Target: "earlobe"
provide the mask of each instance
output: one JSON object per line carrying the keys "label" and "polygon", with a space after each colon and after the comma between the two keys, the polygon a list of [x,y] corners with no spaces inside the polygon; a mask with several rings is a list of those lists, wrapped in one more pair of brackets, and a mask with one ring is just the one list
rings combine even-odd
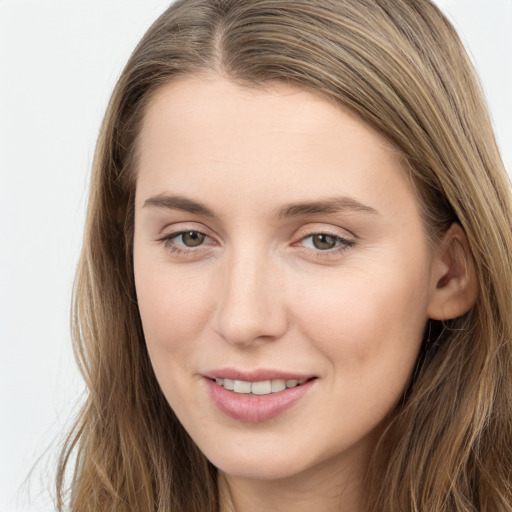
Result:
{"label": "earlobe", "polygon": [[475,304],[478,294],[478,287],[474,262],[469,247],[466,236],[460,225],[454,223],[442,238],[435,256],[432,269],[432,288],[428,311],[429,318],[436,320],[447,320],[456,318],[468,312]]}

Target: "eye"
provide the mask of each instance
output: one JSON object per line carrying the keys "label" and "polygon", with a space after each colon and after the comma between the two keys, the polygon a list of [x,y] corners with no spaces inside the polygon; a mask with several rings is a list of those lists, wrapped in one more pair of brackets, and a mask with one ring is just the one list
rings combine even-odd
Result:
{"label": "eye", "polygon": [[317,234],[311,235],[303,239],[304,245],[319,250],[327,250],[332,249],[338,245],[340,238],[324,233]]}
{"label": "eye", "polygon": [[320,253],[325,253],[331,255],[336,254],[356,244],[355,241],[335,234],[324,232],[319,232],[317,233],[313,233],[304,237],[294,245],[302,247]]}
{"label": "eye", "polygon": [[173,240],[178,242],[187,247],[195,247],[199,246],[204,242],[207,237],[205,234],[198,231],[189,231],[185,232],[179,233],[172,237]]}
{"label": "eye", "polygon": [[200,231],[196,230],[185,230],[167,234],[158,240],[163,243],[165,247],[173,252],[185,254],[191,252],[195,252],[202,249],[202,247],[214,242],[212,238]]}

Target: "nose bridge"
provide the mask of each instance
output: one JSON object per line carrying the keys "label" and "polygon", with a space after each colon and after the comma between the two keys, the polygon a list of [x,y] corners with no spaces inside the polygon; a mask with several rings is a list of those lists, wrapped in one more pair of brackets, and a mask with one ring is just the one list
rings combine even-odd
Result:
{"label": "nose bridge", "polygon": [[234,248],[224,262],[222,285],[219,291],[219,298],[217,312],[217,332],[230,343],[245,347],[258,339],[272,340],[281,336],[287,328],[286,309],[283,300],[281,281],[276,263],[264,248],[252,244],[249,246]]}

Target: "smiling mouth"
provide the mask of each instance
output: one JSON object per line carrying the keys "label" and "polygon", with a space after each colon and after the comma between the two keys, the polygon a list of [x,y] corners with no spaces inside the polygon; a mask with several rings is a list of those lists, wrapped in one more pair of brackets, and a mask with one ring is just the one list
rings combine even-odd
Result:
{"label": "smiling mouth", "polygon": [[246,372],[230,369],[223,369],[206,376],[206,388],[212,401],[223,414],[235,420],[250,423],[264,422],[280,415],[310,394],[319,377],[265,370]]}
{"label": "smiling mouth", "polygon": [[258,381],[254,382],[248,381],[229,379],[223,379],[219,378],[213,379],[218,385],[229,391],[233,391],[234,393],[250,395],[268,395],[280,392],[288,389],[297,387],[315,378],[314,376],[313,378],[298,380],[293,379],[287,380],[281,379]]}

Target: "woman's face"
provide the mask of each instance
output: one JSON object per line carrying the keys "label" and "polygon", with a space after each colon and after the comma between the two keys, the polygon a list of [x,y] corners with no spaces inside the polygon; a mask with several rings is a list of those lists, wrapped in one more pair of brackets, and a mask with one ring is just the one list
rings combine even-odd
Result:
{"label": "woman's face", "polygon": [[149,105],[140,136],[135,218],[134,265],[138,300],[148,351],[161,389],[183,425],[205,455],[228,476],[270,479],[363,464],[375,443],[375,437],[407,385],[418,353],[434,287],[432,256],[424,231],[418,203],[399,157],[383,138],[361,121],[313,93],[277,83],[268,90],[243,88],[211,74],[202,78],[184,77],[162,87]]}

